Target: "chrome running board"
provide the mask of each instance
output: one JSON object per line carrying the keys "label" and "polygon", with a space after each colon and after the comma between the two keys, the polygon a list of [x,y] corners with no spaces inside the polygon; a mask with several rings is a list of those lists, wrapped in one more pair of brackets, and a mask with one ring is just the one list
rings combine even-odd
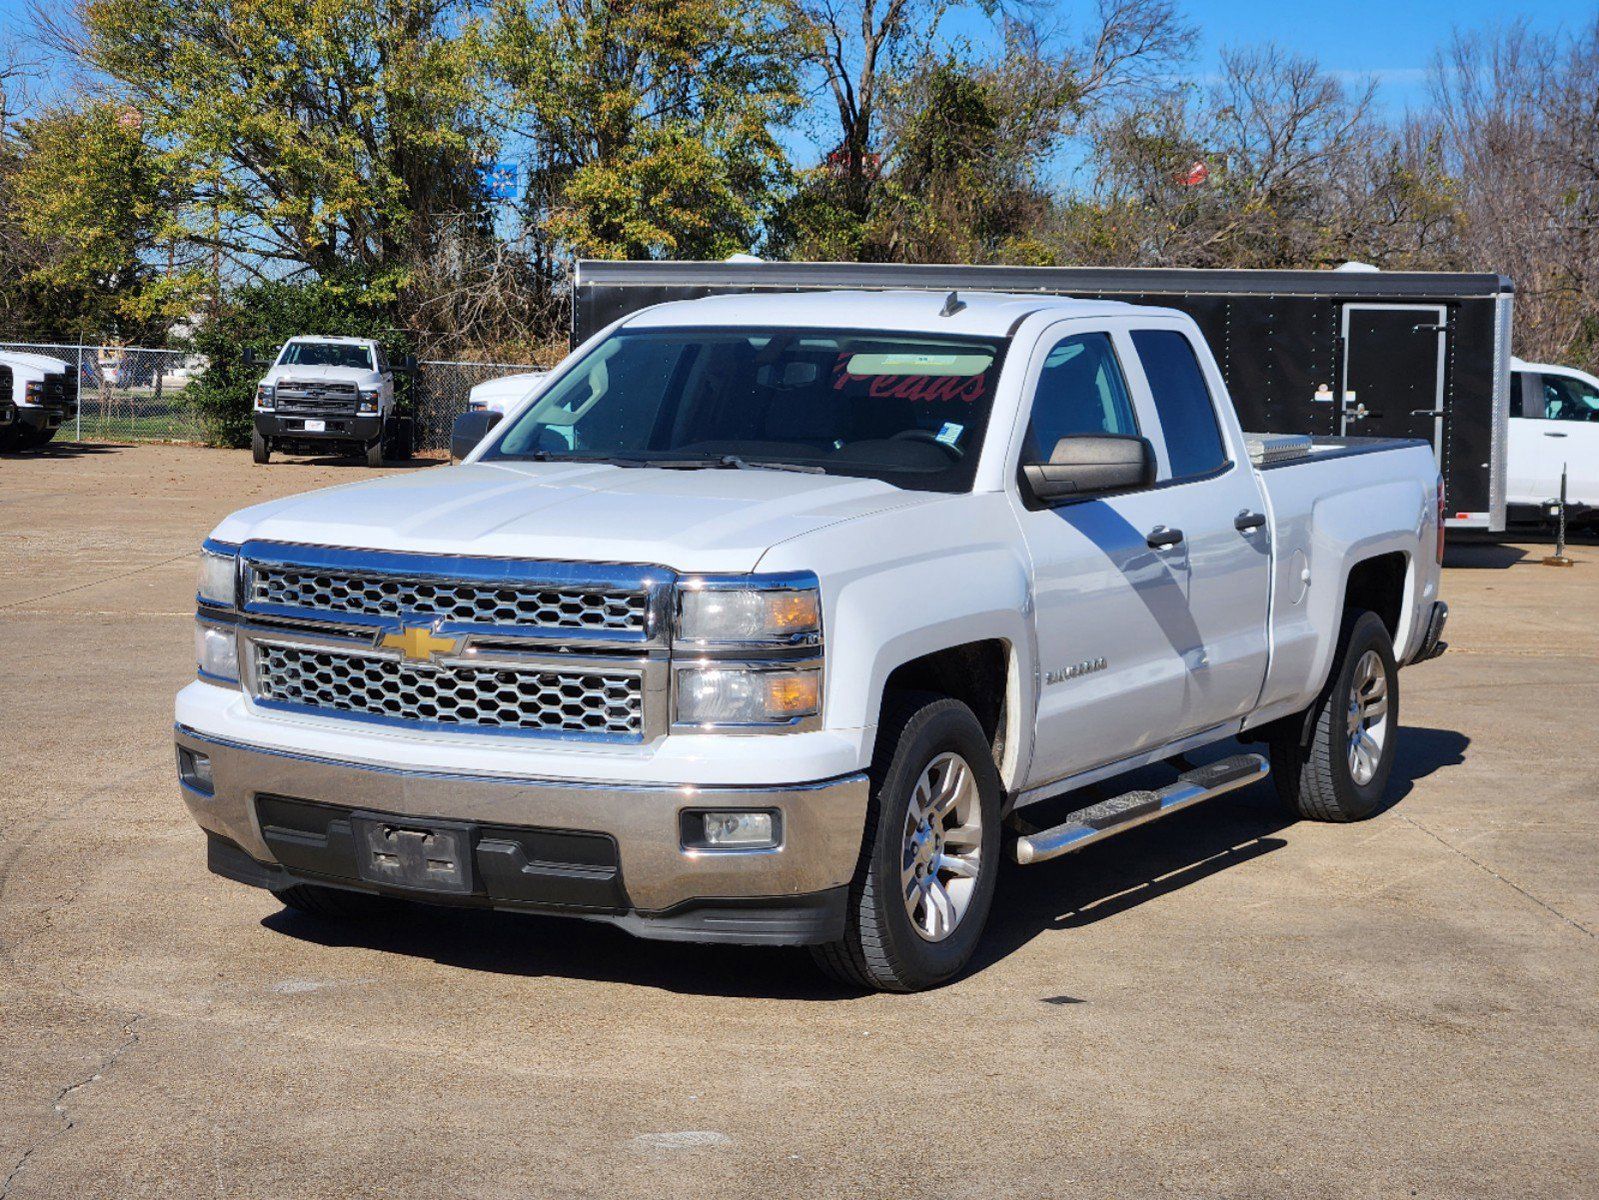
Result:
{"label": "chrome running board", "polygon": [[1189,770],[1169,785],[1158,790],[1136,790],[1075,811],[1066,822],[1047,829],[1027,832],[1016,839],[1013,852],[1017,863],[1032,864],[1059,857],[1187,807],[1266,778],[1270,768],[1264,755],[1242,754]]}

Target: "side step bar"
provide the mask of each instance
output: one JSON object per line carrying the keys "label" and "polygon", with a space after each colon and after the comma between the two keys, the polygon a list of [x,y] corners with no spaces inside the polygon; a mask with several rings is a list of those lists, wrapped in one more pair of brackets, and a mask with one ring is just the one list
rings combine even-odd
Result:
{"label": "side step bar", "polygon": [[1270,769],[1265,756],[1245,753],[1186,771],[1173,783],[1156,791],[1142,790],[1129,792],[1078,810],[1066,822],[1048,829],[1029,832],[1015,839],[1014,856],[1018,863],[1029,864],[1047,861],[1082,848],[1187,807],[1266,778]]}

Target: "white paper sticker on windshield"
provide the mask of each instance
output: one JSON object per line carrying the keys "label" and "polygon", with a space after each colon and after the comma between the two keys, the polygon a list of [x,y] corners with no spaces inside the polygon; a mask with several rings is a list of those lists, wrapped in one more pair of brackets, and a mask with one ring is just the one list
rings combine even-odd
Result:
{"label": "white paper sticker on windshield", "polygon": [[936,440],[944,445],[954,446],[964,431],[964,425],[954,422],[945,422],[940,429],[936,436]]}
{"label": "white paper sticker on windshield", "polygon": [[982,374],[993,362],[992,356],[983,354],[947,354],[893,352],[889,353],[857,353],[848,358],[847,373],[853,376],[879,376],[883,375],[906,376],[971,377]]}

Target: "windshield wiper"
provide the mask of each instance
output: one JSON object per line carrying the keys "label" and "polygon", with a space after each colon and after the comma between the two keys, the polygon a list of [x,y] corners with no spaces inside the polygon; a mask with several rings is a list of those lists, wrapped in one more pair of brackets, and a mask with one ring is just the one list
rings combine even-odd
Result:
{"label": "windshield wiper", "polygon": [[695,460],[695,465],[708,468],[751,470],[769,470],[813,474],[826,474],[825,468],[820,466],[786,462],[761,460],[751,461],[736,455],[728,454],[713,459]]}

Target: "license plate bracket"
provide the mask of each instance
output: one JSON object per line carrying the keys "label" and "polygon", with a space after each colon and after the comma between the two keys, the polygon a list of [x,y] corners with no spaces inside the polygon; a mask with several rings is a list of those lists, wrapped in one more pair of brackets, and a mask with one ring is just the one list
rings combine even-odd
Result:
{"label": "license plate bracket", "polygon": [[326,428],[325,420],[319,419],[305,419],[303,423],[303,428],[305,432],[314,432],[318,433],[325,432]]}
{"label": "license plate bracket", "polygon": [[424,820],[416,821],[391,815],[352,813],[350,823],[356,850],[358,874],[363,881],[406,889],[458,894],[471,893],[474,889],[472,830],[471,824]]}

